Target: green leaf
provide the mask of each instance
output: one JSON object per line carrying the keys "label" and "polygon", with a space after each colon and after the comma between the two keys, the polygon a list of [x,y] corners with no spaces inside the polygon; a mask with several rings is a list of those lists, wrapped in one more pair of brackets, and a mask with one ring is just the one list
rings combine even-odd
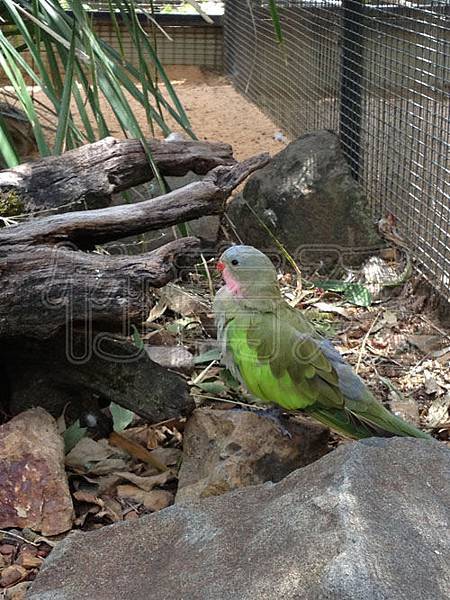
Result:
{"label": "green leaf", "polygon": [[[20,0],[4,0],[1,4],[2,26],[0,32],[0,54],[3,58],[2,67],[10,81],[32,126],[41,155],[51,154],[41,124],[47,118],[35,111],[36,100],[27,89],[24,77],[30,77],[33,83],[40,86],[46,97],[44,101],[59,118],[57,137],[53,147],[58,152],[110,135],[105,117],[110,107],[104,108],[104,98],[108,102],[122,129],[127,136],[141,139],[150,164],[163,188],[162,182],[144,135],[156,125],[167,135],[173,129],[164,122],[166,113],[175,120],[191,137],[195,138],[187,116],[177,95],[158,58],[155,43],[143,29],[139,20],[140,7],[130,0],[108,0],[113,22],[113,39],[110,45],[98,36],[88,5],[75,0]],[[138,59],[137,67],[125,61],[123,40],[130,36],[132,40],[133,53]],[[1,141],[9,166],[18,162],[11,144],[5,142],[6,136],[4,130]],[[135,106],[130,107],[128,94],[145,109],[146,118],[143,123],[137,120]],[[76,103],[80,119],[75,122],[69,108]],[[64,85],[59,71],[61,62],[65,67]],[[158,86],[158,78],[167,90],[166,98]],[[82,84],[82,94],[74,83],[75,79]],[[30,58],[29,65],[23,58],[27,53]],[[76,48],[72,41],[76,35]]]}
{"label": "green leaf", "polygon": [[236,390],[240,387],[240,383],[234,377],[231,372],[227,369],[223,369],[220,374],[220,377],[227,387]]}
{"label": "green leaf", "polygon": [[68,123],[70,116],[70,105],[72,94],[73,81],[74,63],[76,43],[76,30],[74,29],[72,33],[72,36],[68,59],[65,69],[65,77],[63,87],[63,92],[60,110],[58,117],[58,123],[53,152],[58,155],[64,151],[65,147],[65,142],[67,135]]}
{"label": "green leaf", "polygon": [[16,166],[20,164],[20,159],[17,154],[10,138],[8,129],[4,120],[0,114],[0,155],[2,155],[5,162],[7,166],[11,168]]}
{"label": "green leaf", "polygon": [[164,328],[170,333],[177,334],[181,334],[182,332],[195,327],[199,327],[201,324],[197,317],[185,317],[178,319],[167,324]]}
{"label": "green leaf", "polygon": [[227,389],[227,387],[223,381],[216,380],[216,381],[197,383],[195,386],[206,392],[212,394],[219,394],[225,392]]}
{"label": "green leaf", "polygon": [[277,5],[275,0],[269,0],[269,8],[277,40],[278,43],[281,44],[283,43],[283,36],[279,14]]}
{"label": "green leaf", "polygon": [[371,305],[372,301],[372,296],[370,292],[366,287],[361,284],[353,283],[348,286],[344,293],[344,298],[349,302],[358,306],[367,307]]}
{"label": "green leaf", "polygon": [[78,419],[64,431],[63,436],[64,443],[65,447],[65,454],[69,453],[76,445],[85,435],[87,431],[87,428],[81,427]]}
{"label": "green leaf", "polygon": [[321,281],[317,280],[312,283],[317,287],[326,291],[331,291],[339,293],[343,293],[344,298],[346,301],[356,305],[366,307],[371,305],[372,301],[372,296],[369,290],[364,285],[357,283],[338,281],[340,280],[329,280]]}
{"label": "green leaf", "polygon": [[131,335],[134,344],[137,348],[141,350],[144,349],[144,342],[141,337],[140,334],[135,325],[132,325],[132,331],[133,329],[132,337]]}
{"label": "green leaf", "polygon": [[210,362],[214,360],[218,360],[219,359],[221,354],[219,349],[217,348],[213,348],[209,350],[200,354],[194,358],[194,364],[201,364]]}
{"label": "green leaf", "polygon": [[112,401],[109,407],[112,416],[113,422],[113,428],[115,432],[120,432],[126,429],[127,426],[131,424],[135,415],[132,411],[117,404]]}

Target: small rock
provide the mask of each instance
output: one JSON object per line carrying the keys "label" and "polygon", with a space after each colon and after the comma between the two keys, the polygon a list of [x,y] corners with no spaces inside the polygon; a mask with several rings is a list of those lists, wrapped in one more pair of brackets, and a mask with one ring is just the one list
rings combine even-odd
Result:
{"label": "small rock", "polygon": [[17,548],[17,546],[12,544],[4,543],[3,542],[0,546],[0,554],[4,555],[9,556],[15,553]]}
{"label": "small rock", "polygon": [[0,554],[0,570],[9,565],[10,564],[6,556]]}
{"label": "small rock", "polygon": [[[183,460],[179,475],[179,485],[176,497],[176,503],[208,496],[219,495],[231,490],[268,481],[278,481],[294,470],[318,459],[328,452],[328,430],[317,424],[304,420],[299,422],[287,420],[280,423],[259,413],[242,410],[221,410],[206,408],[201,408],[194,411],[185,428],[183,444]],[[288,430],[283,432],[283,426]]]}
{"label": "small rock", "polygon": [[27,569],[19,565],[12,565],[2,570],[0,577],[0,587],[8,587],[24,579],[27,575]]}
{"label": "small rock", "polygon": [[147,353],[151,360],[163,367],[169,369],[182,372],[189,375],[193,370],[195,366],[194,361],[194,357],[188,350],[181,346],[158,346],[146,345],[145,348]]}
{"label": "small rock", "polygon": [[23,548],[20,553],[16,563],[22,566],[27,569],[38,568],[42,565],[43,559],[37,556],[37,550],[27,548]]}
{"label": "small rock", "polygon": [[0,427],[0,528],[20,527],[28,527],[41,532],[45,535],[55,535],[71,529],[73,517],[73,508],[64,467],[64,443],[57,430],[56,422],[43,408],[35,408],[20,414]]}
{"label": "small rock", "polygon": [[31,581],[24,581],[13,586],[9,588],[4,591],[4,600],[25,600],[27,591],[31,585]]}

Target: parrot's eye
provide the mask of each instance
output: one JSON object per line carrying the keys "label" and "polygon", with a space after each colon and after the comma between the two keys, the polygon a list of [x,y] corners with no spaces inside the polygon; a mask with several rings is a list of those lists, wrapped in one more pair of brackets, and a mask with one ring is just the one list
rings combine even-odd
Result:
{"label": "parrot's eye", "polygon": [[231,264],[235,266],[239,264],[239,261],[237,259],[233,259],[231,262]]}

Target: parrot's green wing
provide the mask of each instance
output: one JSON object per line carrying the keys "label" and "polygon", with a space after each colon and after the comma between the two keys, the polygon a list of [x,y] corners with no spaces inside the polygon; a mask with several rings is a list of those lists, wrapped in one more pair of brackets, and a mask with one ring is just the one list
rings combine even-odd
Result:
{"label": "parrot's green wing", "polygon": [[229,314],[223,325],[223,337],[226,351],[233,359],[235,370],[250,392],[266,403],[274,403],[287,410],[303,409],[316,419],[345,435],[359,438],[377,435],[396,435],[429,438],[428,435],[393,415],[376,400],[360,378],[354,373],[331,343],[313,332],[311,324],[284,302],[280,302],[275,311],[236,310]]}

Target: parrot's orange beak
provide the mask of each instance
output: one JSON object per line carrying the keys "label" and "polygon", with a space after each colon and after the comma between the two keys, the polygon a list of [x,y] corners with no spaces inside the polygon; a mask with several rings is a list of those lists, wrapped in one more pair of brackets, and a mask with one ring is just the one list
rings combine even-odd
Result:
{"label": "parrot's orange beak", "polygon": [[223,272],[223,271],[225,268],[225,264],[223,262],[219,261],[216,264],[216,268],[219,272]]}

